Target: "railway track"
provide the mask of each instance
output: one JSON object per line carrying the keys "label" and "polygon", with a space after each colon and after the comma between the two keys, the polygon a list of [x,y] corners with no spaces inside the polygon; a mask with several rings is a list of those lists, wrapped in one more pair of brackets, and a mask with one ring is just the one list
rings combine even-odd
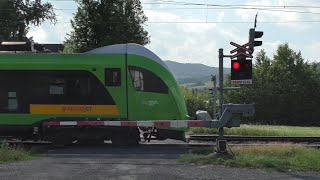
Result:
{"label": "railway track", "polygon": [[[142,142],[137,146],[132,146],[133,148],[137,147],[144,148],[155,148],[162,149],[160,148],[169,149],[179,149],[183,148],[187,149],[208,148],[216,148],[216,142],[209,142],[208,137],[205,140],[201,139],[200,141],[198,137],[196,138],[189,138],[193,140],[193,142],[186,143],[184,142],[178,143],[166,143]],[[51,142],[37,141],[8,141],[6,142],[12,146],[17,146],[28,149],[34,149],[42,151],[48,149],[54,149],[57,147],[53,147]],[[231,147],[238,146],[272,146],[275,144],[267,144],[265,139],[259,141],[255,139],[248,140],[242,141],[233,137],[232,138],[228,137],[231,139],[225,138],[229,141],[228,145]],[[74,143],[74,144],[66,146],[65,147],[101,147],[118,148],[110,143],[100,144],[78,144]],[[317,143],[313,140],[312,143],[304,141],[299,141],[303,146],[307,147],[316,148],[320,149],[320,143]],[[214,141],[218,137],[212,137],[216,138],[209,141]],[[4,142],[0,142],[1,145]],[[194,142],[194,141],[198,141],[199,142]],[[285,141],[280,141],[283,142]]]}
{"label": "railway track", "polygon": [[[320,137],[303,137],[275,136],[243,136],[229,135],[225,135],[224,138],[229,142],[241,142],[239,143],[246,142],[283,142],[302,143],[320,143]],[[218,135],[190,135],[187,139],[190,141],[198,141],[205,142],[216,141],[216,140],[218,137]]]}
{"label": "railway track", "polygon": [[[228,146],[251,146],[268,145],[272,146],[274,144],[266,144],[269,143],[274,142],[295,143],[299,143],[305,147],[320,148],[320,137],[299,137],[277,136],[244,136],[228,135],[223,136],[228,142]],[[217,145],[215,142],[219,135],[204,135],[200,134],[198,135],[191,135],[187,136],[187,143],[183,142],[179,143],[173,143],[171,142],[167,143],[154,141],[148,142],[144,142],[142,141],[139,145],[139,147],[146,148],[183,148],[187,149],[208,148],[213,148]],[[28,149],[38,149],[42,151],[48,149],[54,148],[51,142],[43,141],[28,141],[14,140],[0,140],[0,144],[6,143],[14,147],[22,147]],[[89,144],[85,145],[75,143],[70,146],[76,147],[79,146],[95,147],[96,146],[106,146],[112,148],[116,147],[109,143],[101,144],[97,145],[93,144]]]}

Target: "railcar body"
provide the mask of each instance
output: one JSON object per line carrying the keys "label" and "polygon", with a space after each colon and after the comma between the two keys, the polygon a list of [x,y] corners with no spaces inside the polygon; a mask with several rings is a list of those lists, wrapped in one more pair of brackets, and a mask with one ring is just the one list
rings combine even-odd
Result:
{"label": "railcar body", "polygon": [[[124,121],[173,120],[185,120],[189,118],[187,112],[186,105],[178,84],[169,69],[159,57],[149,50],[137,44],[119,44],[99,48],[80,54],[46,54],[24,53],[0,53],[0,135],[17,137],[21,137],[26,139],[35,138],[67,143],[77,139],[110,139],[114,142],[119,142],[132,137],[134,142],[139,140],[137,127],[103,127],[96,126],[76,128],[72,125],[62,128],[47,129],[45,134],[42,126],[44,122],[58,120],[83,122],[98,121]],[[172,132],[162,134],[170,138]]]}

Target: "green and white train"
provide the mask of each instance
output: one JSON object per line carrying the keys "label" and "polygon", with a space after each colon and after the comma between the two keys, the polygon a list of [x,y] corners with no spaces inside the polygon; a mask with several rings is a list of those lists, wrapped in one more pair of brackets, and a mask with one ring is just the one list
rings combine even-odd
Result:
{"label": "green and white train", "polygon": [[151,51],[142,46],[135,44],[117,44],[91,50],[85,53],[77,54],[25,53],[0,53],[0,135],[24,139],[47,140],[60,144],[68,144],[76,140],[87,140],[94,141],[111,140],[115,144],[128,143],[137,143],[140,139],[140,130],[148,131],[156,129],[154,135],[160,139],[172,138],[177,139],[183,139],[184,135],[182,131],[176,131],[171,128],[205,126],[202,121],[188,120],[189,118],[184,99],[179,86],[173,75],[163,61]]}

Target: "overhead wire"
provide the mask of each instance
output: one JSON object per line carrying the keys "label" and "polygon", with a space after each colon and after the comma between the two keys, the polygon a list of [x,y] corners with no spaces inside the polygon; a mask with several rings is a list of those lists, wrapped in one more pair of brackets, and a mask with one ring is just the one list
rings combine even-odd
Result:
{"label": "overhead wire", "polygon": [[[169,0],[156,0],[156,2],[143,2],[140,4],[165,4],[170,5],[191,6],[206,6],[204,7],[178,7],[170,8],[171,9],[175,10],[182,9],[200,9],[208,11],[208,10],[213,9],[221,10],[222,9],[230,9],[234,10],[235,9],[256,10],[266,11],[279,12],[294,13],[311,14],[320,15],[320,12],[305,11],[287,10],[290,8],[320,8],[320,6],[289,6],[291,5],[286,6],[286,10],[283,9],[283,6],[257,5],[248,5],[238,4],[232,5],[224,4],[220,4],[198,3],[192,3],[179,1]],[[181,22],[183,21],[175,22],[145,22],[148,23],[194,23],[192,24],[199,23],[253,23],[251,22],[211,22],[206,19],[206,22]],[[309,21],[306,20],[302,21],[294,21],[272,22],[261,22],[261,21],[258,23],[318,23],[320,20],[318,21]],[[168,7],[163,7],[158,9],[156,8],[150,8],[142,9],[146,11],[148,10],[152,11],[157,10],[168,10],[169,8]],[[63,9],[60,10],[63,11]]]}
{"label": "overhead wire", "polygon": [[[167,8],[169,7],[161,8],[148,8],[142,10],[166,10],[171,9],[175,10],[182,9],[199,9],[203,10],[218,9],[216,10],[223,9],[230,9],[234,10],[234,9],[257,10],[266,11],[281,12],[294,13],[313,14],[320,15],[320,12],[303,11],[287,10],[289,8],[320,8],[320,6],[306,6],[308,5],[300,6],[293,6],[287,5],[284,11],[283,6],[267,5],[248,5],[236,4],[232,5],[224,4],[220,4],[198,3],[192,3],[179,1],[167,0],[156,0],[156,2],[144,2],[140,4],[166,4],[170,5],[193,6],[206,6],[204,7],[181,7]],[[153,21],[144,22],[147,23],[153,24],[158,23],[193,23],[191,24],[200,23],[251,23],[253,22],[231,21],[230,22],[224,21],[206,21],[204,22],[196,22],[174,21],[162,21],[164,22],[157,21],[151,22]],[[315,20],[311,21],[307,20],[303,20],[299,21],[259,21],[259,23],[319,23],[320,20]],[[54,10],[58,10],[62,12],[71,10],[74,11],[78,9],[72,8],[54,8]],[[74,2],[74,0],[47,0],[50,1],[59,1]],[[14,10],[12,9],[0,9],[0,10]],[[59,23],[71,23],[69,22],[56,22]],[[112,23],[122,23],[120,22],[109,22]]]}
{"label": "overhead wire", "polygon": [[[282,8],[283,10],[283,6],[277,5],[252,5],[248,4],[244,5],[245,4],[220,4],[202,3],[195,3],[176,1],[163,1],[163,0],[159,2],[155,2],[143,3],[144,4],[161,4],[176,5],[193,6],[207,6],[224,7],[251,7],[276,8]],[[298,5],[300,6],[294,5],[290,5],[292,6],[284,6],[287,8],[320,8],[320,6],[310,6],[304,5],[305,6]]]}
{"label": "overhead wire", "polygon": [[[287,5],[285,9],[281,6],[277,5],[257,5],[229,4],[220,4],[198,3],[193,3],[177,1],[167,0],[163,0],[159,1],[159,0],[155,2],[144,2],[140,4],[165,4],[169,5],[190,6],[206,6],[201,8],[197,7],[178,7],[170,8],[166,7],[158,8],[145,8],[142,10],[153,10],[151,11],[158,10],[166,10],[173,9],[171,10],[197,9],[201,10],[218,9],[235,9],[256,10],[267,11],[278,12],[298,13],[309,14],[320,14],[320,12],[306,11],[288,10],[291,8],[308,8],[310,9],[315,8],[319,10],[320,6],[299,6]],[[74,11],[78,9],[74,8],[55,8],[55,10],[68,11]],[[50,1],[61,1],[72,2],[75,0],[47,0]],[[0,9],[1,10],[11,10],[9,9]]]}
{"label": "overhead wire", "polygon": [[[172,7],[167,7],[167,6],[159,8],[142,8],[146,11],[166,10],[170,9],[175,10],[193,9],[206,10],[236,10],[240,9],[247,10],[252,10],[267,11],[276,12],[293,13],[310,14],[319,15],[320,12],[310,11],[312,9],[320,9],[320,6],[308,5],[299,5],[301,6],[293,5],[288,5],[284,6],[274,5],[267,5],[233,4],[221,4],[199,3],[192,3],[179,1],[167,0],[157,0],[154,2],[141,2],[141,4],[152,4],[167,5]],[[253,21],[210,21],[206,19],[205,21],[148,21],[143,24],[251,24]],[[298,20],[296,21],[259,21],[259,24],[279,24],[300,23],[320,23],[320,20]],[[74,11],[78,8],[54,8],[55,10],[64,11]],[[53,2],[74,2],[74,0],[46,0]],[[66,23],[70,23],[70,21],[66,22],[67,21],[58,21],[57,24]],[[301,11],[297,9],[308,9],[309,11]],[[109,23],[123,23],[121,22],[106,22]],[[4,27],[11,27],[9,26],[1,26]],[[0,9],[1,11],[6,9]]]}
{"label": "overhead wire", "polygon": [[[245,4],[247,5],[241,4],[220,4],[202,3],[193,3],[180,1],[164,0],[156,0],[156,2],[141,2],[141,4],[161,4],[174,5],[193,6],[209,6],[228,7],[234,6],[241,7],[257,7],[274,8],[284,8],[284,6],[280,5],[255,5]],[[306,5],[286,5],[285,8],[315,8],[320,9],[320,6]],[[48,0],[46,1],[67,2],[74,2],[74,0]]]}
{"label": "overhead wire", "polygon": [[[243,24],[252,23],[252,21],[148,21],[143,24]],[[296,23],[320,23],[320,20],[313,20],[315,21],[309,20],[311,21],[306,20],[302,20],[300,21],[261,21],[258,23],[265,24],[277,24]],[[118,24],[124,23],[122,22],[111,22],[105,21],[105,23]],[[56,22],[57,24],[66,23],[71,23],[69,22]],[[12,26],[1,26],[4,27],[14,27]]]}
{"label": "overhead wire", "polygon": [[[320,13],[316,12],[306,11],[294,11],[290,10],[290,11],[284,9],[284,6],[276,5],[255,5],[245,4],[247,5],[241,4],[220,4],[200,3],[194,3],[178,1],[168,0],[157,0],[154,2],[143,2],[140,4],[163,4],[170,5],[191,6],[205,6],[207,7],[199,8],[192,7],[184,8],[176,8],[178,7],[172,8],[160,8],[160,10],[164,9],[216,9],[216,7],[221,7],[218,9],[224,9],[222,8],[231,9],[249,9],[258,10],[273,11],[288,12],[303,13],[320,14]],[[301,6],[293,5],[287,5],[286,7],[285,5],[285,9],[294,8],[311,8],[309,9],[315,8],[320,9],[320,6],[315,6],[299,5]],[[58,10],[78,10],[75,8],[55,8]],[[47,0],[49,1],[53,1],[60,2],[58,1],[64,2],[62,1],[69,2],[74,2],[74,0]],[[154,8],[150,8],[146,10],[159,10],[155,8]],[[11,10],[9,9],[0,9],[3,10]]]}
{"label": "overhead wire", "polygon": [[[293,13],[310,14],[320,15],[320,12],[304,11],[287,10],[277,9],[273,9],[267,8],[269,9],[261,8],[257,8],[251,7],[253,8],[237,7],[232,7],[216,8],[209,7],[205,8],[152,8],[142,9],[145,11],[170,10],[184,10],[188,9],[199,10],[209,10],[213,9],[220,10],[226,10],[230,9],[234,10],[237,9],[254,10],[268,11],[275,12],[282,12]],[[67,11],[74,11],[78,9],[66,8],[54,8],[54,10]],[[14,11],[14,9],[0,9],[0,11]]]}

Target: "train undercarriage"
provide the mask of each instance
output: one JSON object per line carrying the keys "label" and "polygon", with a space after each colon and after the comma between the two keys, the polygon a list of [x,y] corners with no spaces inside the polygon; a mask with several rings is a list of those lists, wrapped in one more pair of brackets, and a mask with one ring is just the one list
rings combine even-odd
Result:
{"label": "train undercarriage", "polygon": [[40,128],[36,127],[30,128],[26,128],[18,132],[9,131],[5,132],[4,131],[0,132],[0,136],[6,137],[9,139],[16,139],[24,141],[42,141],[51,142],[54,146],[59,147],[70,145],[74,143],[81,144],[101,144],[107,141],[111,141],[112,144],[118,146],[129,146],[138,145],[140,141],[158,140],[173,139],[178,140],[185,141],[185,132],[183,131],[168,129],[158,129],[150,127],[105,127],[93,126],[71,127],[70,126],[62,127],[61,126],[57,127],[53,126],[54,127],[44,127]]}
{"label": "train undercarriage", "polygon": [[119,146],[138,145],[140,141],[144,140],[150,142],[150,140],[157,140],[174,139],[178,140],[185,141],[185,132],[167,129],[144,128],[134,127],[83,127],[76,129],[67,129],[63,128],[59,129],[55,128],[47,129],[42,139],[48,141],[52,142],[56,146],[62,146],[69,145],[75,142],[79,144],[101,144],[108,140],[112,142],[113,145]]}

